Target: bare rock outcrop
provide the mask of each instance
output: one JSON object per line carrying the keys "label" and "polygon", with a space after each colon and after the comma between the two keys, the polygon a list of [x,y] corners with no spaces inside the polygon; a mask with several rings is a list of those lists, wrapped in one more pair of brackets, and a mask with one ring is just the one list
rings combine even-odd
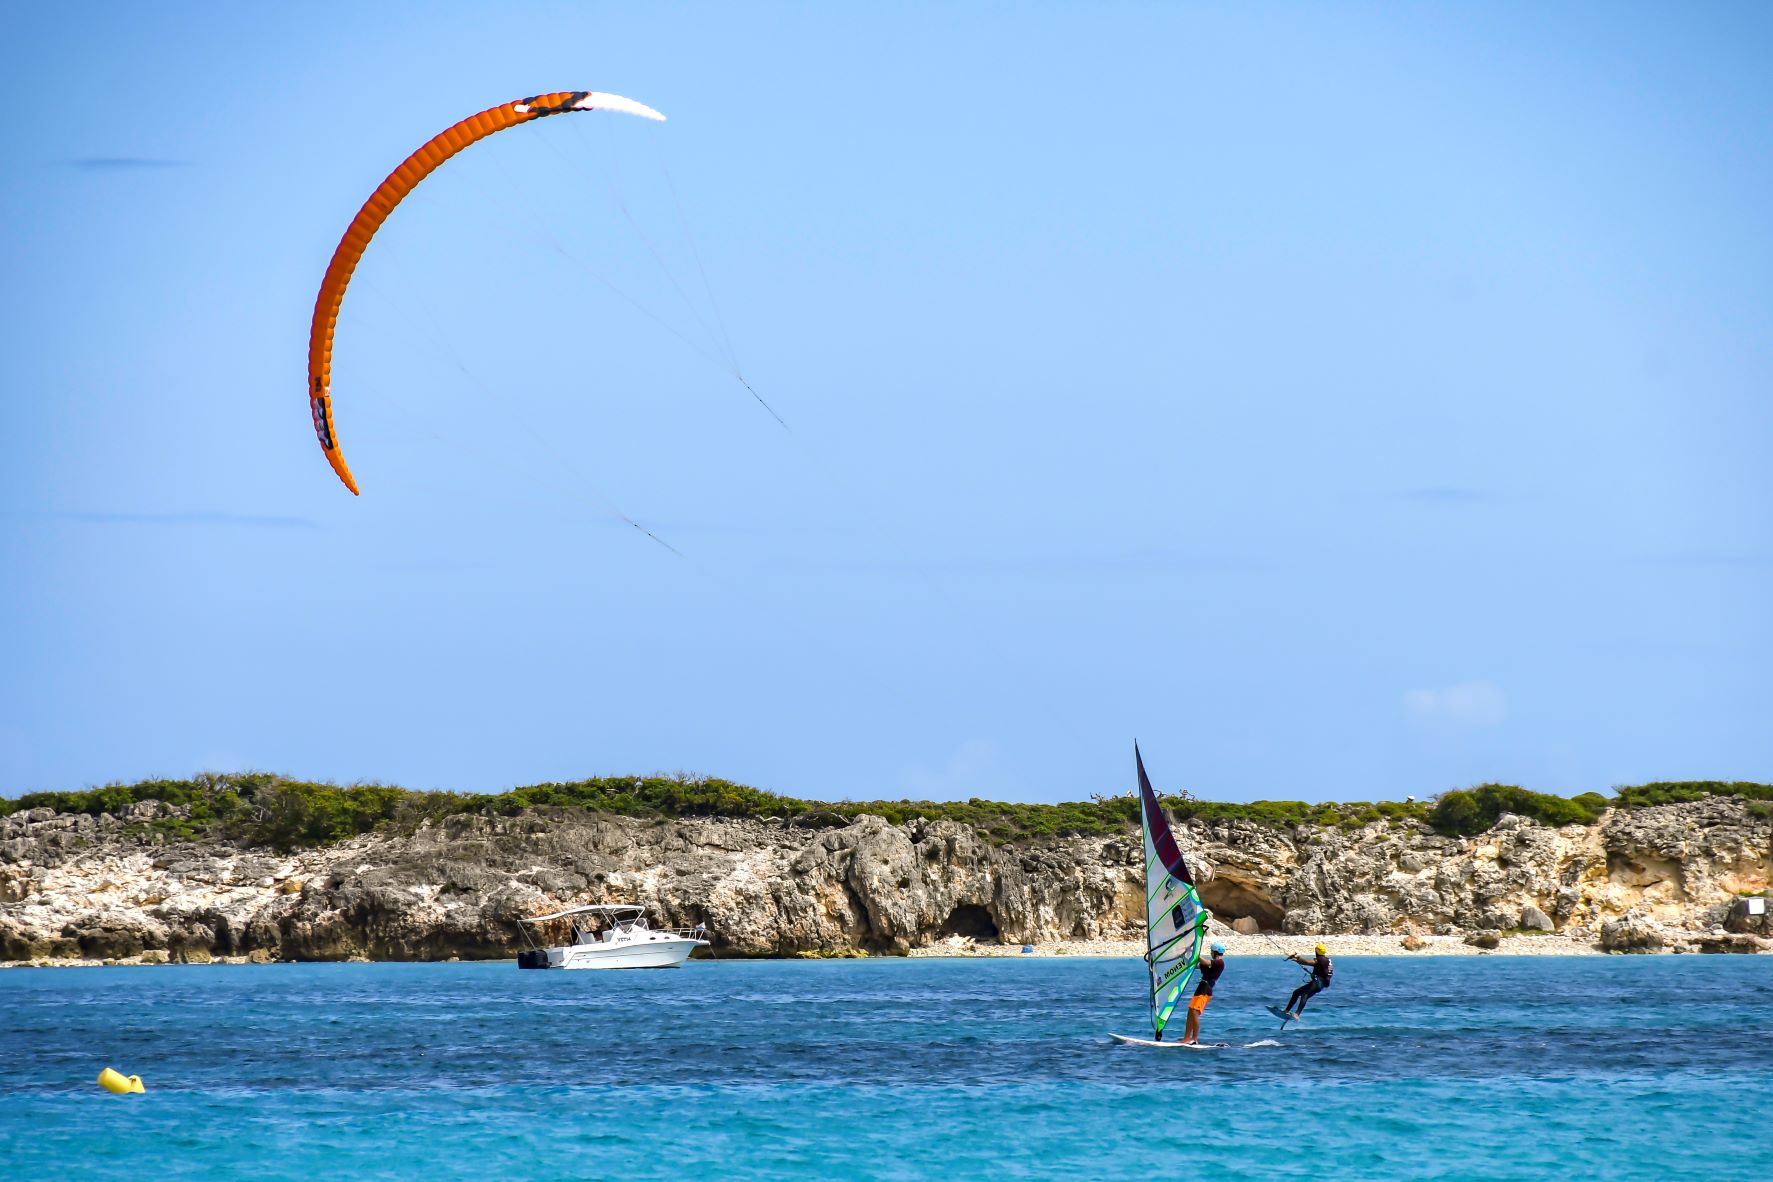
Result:
{"label": "bare rock outcrop", "polygon": [[1642,913],[1634,910],[1621,917],[1604,922],[1601,926],[1599,944],[1604,950],[1616,952],[1647,952],[1659,950],[1669,942],[1662,926]]}
{"label": "bare rock outcrop", "polygon": [[[455,816],[409,833],[379,833],[292,854],[177,838],[178,810],[147,801],[118,816],[61,815],[42,808],[0,819],[0,961],[140,958],[187,963],[221,957],[303,960],[497,958],[521,947],[521,918],[581,901],[640,901],[665,925],[707,924],[716,955],[771,956],[852,951],[895,953],[947,941],[1017,944],[1137,938],[1142,920],[1141,848],[1136,834],[1001,844],[959,822],[830,817],[781,821],[725,818],[645,819],[570,811],[534,811],[511,817]],[[1553,829],[1510,815],[1476,838],[1442,837],[1413,822],[1379,821],[1358,829],[1306,827],[1284,830],[1240,820],[1179,826],[1217,930],[1362,934],[1404,937],[1557,930],[1624,952],[1665,948],[1747,951],[1773,945],[1763,916],[1748,917],[1739,896],[1769,890],[1773,853],[1769,821],[1736,798],[1609,813],[1595,825]]]}

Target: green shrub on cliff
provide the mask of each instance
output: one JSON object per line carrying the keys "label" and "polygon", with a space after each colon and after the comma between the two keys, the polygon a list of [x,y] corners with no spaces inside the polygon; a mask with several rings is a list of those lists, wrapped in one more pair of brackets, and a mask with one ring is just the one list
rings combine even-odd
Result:
{"label": "green shrub on cliff", "polygon": [[239,835],[251,845],[267,845],[282,851],[332,843],[367,832],[391,819],[407,794],[403,789],[378,786],[355,786],[347,788],[300,782],[279,782],[253,793],[245,819],[235,826]]}
{"label": "green shrub on cliff", "polygon": [[129,785],[108,785],[100,788],[77,792],[54,791],[27,794],[14,799],[0,799],[0,815],[8,815],[15,811],[45,807],[64,813],[81,813],[95,816],[118,813],[130,805],[151,800],[174,805],[189,804],[205,795],[204,788],[198,781],[147,780]]}
{"label": "green shrub on cliff", "polygon": [[1606,797],[1599,793],[1591,791],[1582,793],[1570,798],[1571,802],[1579,806],[1590,814],[1592,818],[1597,818],[1612,804]]}
{"label": "green shrub on cliff", "polygon": [[[214,837],[285,850],[336,842],[386,826],[404,831],[456,814],[512,816],[534,809],[574,809],[647,817],[776,818],[811,827],[843,824],[868,813],[898,825],[917,818],[967,823],[1000,843],[1066,836],[1111,836],[1137,832],[1138,798],[1127,795],[1055,804],[1032,804],[972,799],[954,802],[900,800],[823,802],[783,796],[722,779],[683,776],[613,777],[532,785],[494,794],[417,792],[375,784],[346,786],[298,781],[263,773],[243,773],[105,786],[81,792],[47,792],[0,800],[0,815],[43,806],[65,813],[120,814],[131,805],[150,800],[181,807],[182,814],[141,821],[143,825],[177,838]],[[1731,794],[1748,798],[1755,811],[1773,811],[1773,786],[1738,782],[1662,782],[1622,789],[1612,801],[1593,791],[1569,799],[1491,783],[1444,793],[1430,806],[1414,802],[1319,803],[1296,801],[1217,802],[1166,796],[1164,806],[1177,821],[1246,822],[1281,829],[1308,826],[1355,828],[1378,821],[1424,822],[1446,835],[1470,836],[1488,830],[1505,811],[1553,825],[1594,822],[1610,804],[1630,809]]]}
{"label": "green shrub on cliff", "polygon": [[1740,796],[1750,800],[1773,801],[1773,785],[1748,782],[1686,781],[1682,782],[1655,782],[1620,789],[1615,799],[1621,807],[1647,807],[1657,805],[1698,801],[1713,796]]}
{"label": "green shrub on cliff", "polygon": [[[1248,821],[1274,828],[1291,828],[1304,825],[1354,829],[1381,820],[1404,821],[1427,821],[1428,806],[1414,802],[1355,802],[1310,804],[1300,801],[1274,801],[1262,800],[1246,803],[1215,802],[1191,799],[1173,800],[1165,798],[1165,806],[1173,818],[1198,820],[1209,823],[1228,821]],[[1135,810],[1129,819],[1137,821]]]}
{"label": "green shrub on cliff", "polygon": [[349,787],[294,781],[262,772],[225,775],[205,774],[186,781],[152,780],[130,785],[111,785],[82,792],[36,793],[0,801],[0,815],[44,806],[60,812],[94,815],[119,814],[129,806],[149,801],[185,808],[185,814],[148,821],[145,826],[179,837],[217,836],[287,850],[332,842],[368,831],[395,817],[402,807],[435,795],[373,785]]}
{"label": "green shrub on cliff", "polygon": [[1468,790],[1456,789],[1442,794],[1436,801],[1431,813],[1430,824],[1436,831],[1448,836],[1476,834],[1488,828],[1494,819],[1486,819],[1474,793]]}
{"label": "green shrub on cliff", "polygon": [[1513,785],[1485,784],[1472,789],[1457,789],[1442,794],[1436,801],[1429,817],[1431,826],[1444,835],[1470,836],[1488,830],[1505,813],[1512,813],[1549,825],[1589,824],[1598,819],[1608,802],[1594,792],[1572,799],[1534,792]]}
{"label": "green shrub on cliff", "polygon": [[461,807],[455,810],[509,816],[536,807],[580,808],[634,815],[755,817],[764,816],[794,816],[812,809],[834,807],[782,796],[717,778],[657,777],[611,777],[572,782],[554,782],[517,788],[496,795],[456,797]]}

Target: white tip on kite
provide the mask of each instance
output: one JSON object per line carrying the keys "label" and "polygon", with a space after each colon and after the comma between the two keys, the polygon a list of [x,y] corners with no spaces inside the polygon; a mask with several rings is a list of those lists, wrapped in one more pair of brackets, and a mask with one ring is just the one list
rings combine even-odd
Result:
{"label": "white tip on kite", "polygon": [[578,109],[611,111],[629,114],[656,121],[664,122],[666,118],[663,114],[644,104],[621,96],[603,92],[590,92],[585,98],[574,104]]}

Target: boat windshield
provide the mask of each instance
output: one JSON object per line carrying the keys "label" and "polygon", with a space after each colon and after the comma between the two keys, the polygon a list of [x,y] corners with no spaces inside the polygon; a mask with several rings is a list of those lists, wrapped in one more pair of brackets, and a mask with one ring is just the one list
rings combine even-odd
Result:
{"label": "boat windshield", "polygon": [[650,929],[644,916],[613,913],[602,916],[588,916],[573,923],[572,943],[577,944],[607,943],[618,935],[625,935]]}

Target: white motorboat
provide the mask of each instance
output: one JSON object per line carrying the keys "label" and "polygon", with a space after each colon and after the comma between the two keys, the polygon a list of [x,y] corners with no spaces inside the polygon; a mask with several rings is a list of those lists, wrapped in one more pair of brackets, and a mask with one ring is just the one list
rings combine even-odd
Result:
{"label": "white motorboat", "polygon": [[518,966],[523,969],[610,969],[679,967],[697,947],[709,947],[704,925],[677,929],[654,929],[648,924],[643,907],[635,904],[595,904],[575,907],[523,920],[530,926],[565,920],[571,934],[565,945],[541,947],[524,931],[531,948],[518,954]]}

